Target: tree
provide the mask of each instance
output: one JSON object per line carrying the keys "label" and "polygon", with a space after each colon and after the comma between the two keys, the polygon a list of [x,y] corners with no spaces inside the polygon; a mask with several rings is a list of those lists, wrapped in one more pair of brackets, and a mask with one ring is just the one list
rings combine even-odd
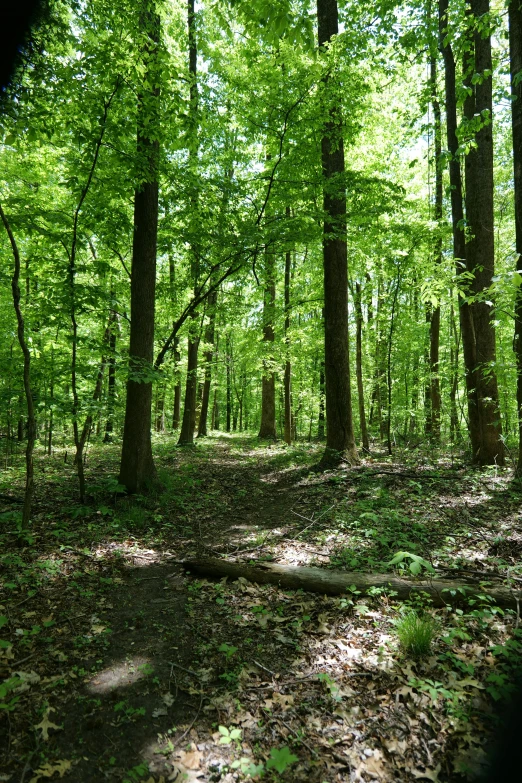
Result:
{"label": "tree", "polygon": [[[327,74],[323,81],[326,107],[321,148],[323,179],[323,206],[325,215],[323,237],[325,360],[325,386],[327,437],[326,447],[322,460],[324,465],[337,460],[342,456],[350,462],[357,461],[352,415],[349,361],[347,293],[348,289],[346,231],[346,201],[344,175],[344,147],[341,129],[341,111],[337,92],[331,89],[332,78]],[[336,0],[317,0],[318,34],[319,47],[325,52],[338,32],[338,12]]]}
{"label": "tree", "polygon": [[145,67],[144,83],[138,96],[137,177],[134,199],[134,223],[131,284],[131,317],[129,355],[129,369],[119,481],[131,492],[142,492],[156,476],[152,453],[151,436],[152,396],[152,369],[154,353],[154,327],[156,272],[156,258],[158,218],[159,138],[159,74],[160,20],[155,7],[144,0],[140,14],[140,33],[143,41],[142,54]]}
{"label": "tree", "polygon": [[495,245],[493,189],[493,132],[491,26],[489,0],[471,0],[468,10],[472,13],[470,49],[465,56],[465,75],[467,94],[464,103],[465,129],[474,133],[465,159],[466,207],[466,224],[469,233],[466,244],[467,269],[472,277],[471,288],[473,295],[472,312],[477,368],[480,429],[480,449],[473,457],[481,464],[504,464],[504,450],[500,417],[498,387],[495,367],[496,357],[496,341],[491,288],[495,272]]}
{"label": "tree", "polygon": [[522,289],[520,284],[522,280],[522,5],[519,0],[511,0],[509,7],[509,23],[510,67],[512,100],[511,104],[513,147],[515,225],[515,244],[517,256],[517,269],[515,304],[515,327],[514,346],[517,368],[517,410],[519,441],[519,448],[517,468],[517,474],[522,476]]}

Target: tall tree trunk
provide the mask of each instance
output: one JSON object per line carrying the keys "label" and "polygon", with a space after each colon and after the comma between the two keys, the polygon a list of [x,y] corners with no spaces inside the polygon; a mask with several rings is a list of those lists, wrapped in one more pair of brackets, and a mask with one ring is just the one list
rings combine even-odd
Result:
{"label": "tall tree trunk", "polygon": [[208,297],[209,319],[205,336],[205,341],[208,347],[205,356],[205,375],[202,400],[198,431],[198,437],[203,437],[207,435],[207,424],[210,395],[212,371],[212,364],[214,357],[215,320],[217,300],[217,291],[213,291]]}
{"label": "tall tree trunk", "polygon": [[226,432],[230,433],[231,429],[232,398],[231,383],[231,360],[232,362],[231,352],[230,335],[227,333],[225,346],[226,354]]}
{"label": "tall tree trunk", "polygon": [[189,333],[188,344],[187,372],[182,424],[179,438],[178,445],[189,445],[193,443],[196,418],[197,384],[198,355],[199,345],[199,335],[196,331],[197,327],[197,317],[195,314],[191,320],[191,328]]}
{"label": "tall tree trunk", "polygon": [[[476,459],[481,464],[504,464],[504,448],[500,418],[498,386],[495,368],[496,346],[493,306],[483,299],[492,297],[490,290],[494,275],[494,213],[493,192],[492,75],[491,32],[477,29],[477,20],[488,25],[489,0],[471,0],[469,8],[474,17],[473,42],[472,50],[466,58],[466,74],[469,84],[464,106],[465,116],[468,122],[475,122],[480,118],[482,125],[475,135],[475,146],[470,149],[465,160],[466,202],[466,224],[470,232],[466,246],[467,271],[473,274],[471,287],[473,294],[480,298],[472,304],[476,352],[479,399],[481,434],[481,445]],[[477,80],[470,77],[477,73],[482,77]]]}
{"label": "tall tree trunk", "polygon": [[450,352],[451,380],[450,391],[450,439],[453,444],[460,434],[459,414],[458,416],[457,402],[459,371],[459,347],[460,337],[457,330],[454,313],[453,302],[452,300],[450,312],[450,341],[453,337]]}
{"label": "tall tree trunk", "polygon": [[319,372],[319,401],[318,424],[318,428],[317,435],[319,439],[324,439],[325,435],[325,380],[324,359],[321,357]]}
{"label": "tall tree trunk", "polygon": [[52,455],[53,438],[54,430],[54,347],[51,345],[51,372],[49,394],[50,405],[49,414],[49,424],[47,442],[47,452],[48,456]]}
{"label": "tall tree trunk", "polygon": [[[276,421],[275,376],[272,367],[273,356],[269,355],[264,361],[263,365],[262,388],[261,419],[258,437],[266,439],[276,439]],[[274,327],[275,305],[276,288],[275,283],[275,257],[273,253],[265,251],[265,275],[263,317],[263,340],[270,352],[275,339]]]}
{"label": "tall tree trunk", "polygon": [[358,395],[359,417],[361,433],[362,446],[363,450],[369,453],[369,441],[366,420],[364,400],[363,372],[362,363],[362,329],[363,323],[362,300],[361,286],[359,282],[356,282],[355,308],[356,312],[356,370]]}
{"label": "tall tree trunk", "polygon": [[[326,449],[321,460],[323,465],[338,461],[342,456],[350,462],[357,461],[351,402],[348,330],[348,285],[346,231],[346,197],[343,176],[345,168],[339,90],[332,90],[331,76],[327,75],[323,77],[323,90],[329,105],[323,126],[321,148],[323,183],[323,206],[325,215],[323,237],[324,301],[325,343],[325,379],[327,435]],[[319,47],[324,51],[332,38],[338,34],[338,15],[337,0],[317,0],[318,34]]]}
{"label": "tall tree trunk", "polygon": [[[284,440],[289,446],[292,441],[292,434],[291,421],[292,417],[291,398],[291,373],[290,350],[290,339],[289,335],[290,321],[290,289],[291,267],[291,253],[289,249],[285,256],[284,297],[285,314],[284,327],[285,346],[286,356],[284,379]],[[286,216],[290,217],[290,210],[287,206]]]}
{"label": "tall tree trunk", "polygon": [[518,416],[519,449],[517,469],[517,475],[522,476],[522,108],[522,3],[518,0],[511,0],[509,7],[510,64],[512,100],[511,104],[513,145],[514,177],[515,223],[516,253],[518,253],[517,266],[518,276],[515,303],[515,333],[514,346],[517,369],[517,394]]}
{"label": "tall tree trunk", "polygon": [[25,531],[29,526],[34,488],[34,473],[33,454],[36,437],[36,421],[31,382],[31,356],[25,336],[25,326],[24,319],[20,304],[21,296],[19,284],[21,264],[19,250],[8,220],[0,205],[0,218],[8,235],[14,259],[14,267],[11,283],[13,304],[17,321],[17,332],[18,340],[23,356],[23,381],[27,412],[27,441],[25,454],[26,476],[21,527]]}
{"label": "tall tree trunk", "polygon": [[[196,178],[198,166],[199,131],[198,124],[199,103],[197,77],[197,44],[196,31],[195,0],[187,0],[187,20],[189,67],[189,127],[188,136],[189,158],[189,168],[194,179]],[[196,420],[198,354],[199,346],[199,333],[196,326],[198,316],[194,311],[191,315],[191,325],[189,329],[187,371],[186,387],[182,425],[178,445],[189,445],[193,443]],[[190,250],[192,275],[195,291],[197,287],[199,272],[199,250],[194,239],[197,222],[198,194],[197,184],[192,187],[191,202],[190,228],[192,235]]]}
{"label": "tall tree trunk", "polygon": [[[107,402],[107,416],[104,439],[104,443],[108,443],[112,441],[114,412],[115,404],[116,374],[116,353],[117,331],[117,314],[113,312],[110,319],[109,355],[108,362],[108,379]],[[113,293],[110,298],[113,299]]]}
{"label": "tall tree trunk", "polygon": [[153,365],[155,300],[157,233],[158,222],[159,106],[159,57],[160,19],[147,0],[143,5],[140,17],[140,28],[146,40],[143,53],[148,65],[144,81],[147,86],[138,97],[138,130],[137,137],[138,177],[134,197],[134,223],[131,282],[131,319],[129,353],[129,370],[119,482],[131,493],[144,491],[156,475],[152,454],[151,429],[152,384],[150,377]]}
{"label": "tall tree trunk", "polygon": [[[446,34],[448,7],[448,0],[439,0],[439,26],[441,49],[443,55],[445,72],[445,96],[447,139],[449,158],[449,177],[450,181],[453,243],[453,250],[456,267],[457,281],[466,270],[466,247],[464,225],[462,182],[457,131],[456,69],[452,48]],[[473,318],[470,305],[459,296],[459,314],[464,358],[469,428],[473,459],[476,460],[481,450],[481,418],[479,404],[478,386],[480,381],[479,375],[476,370],[476,354]],[[461,283],[460,288],[466,287]]]}
{"label": "tall tree trunk", "polygon": [[[443,211],[443,174],[441,166],[442,152],[442,134],[441,111],[437,93],[437,64],[436,55],[432,55],[430,61],[430,72],[431,100],[434,117],[434,155],[435,189],[434,218],[437,228],[434,251],[434,257],[436,267],[440,267],[442,260],[442,235],[441,231]],[[433,440],[437,442],[440,440],[441,402],[439,371],[439,355],[441,310],[439,302],[431,312],[429,332],[430,345],[430,434]]]}
{"label": "tall tree trunk", "polygon": [[173,413],[172,426],[174,430],[178,428],[180,423],[181,399],[181,383],[179,367],[181,356],[179,350],[179,339],[176,335],[174,342],[174,362],[175,366],[174,373],[175,381],[174,394]]}

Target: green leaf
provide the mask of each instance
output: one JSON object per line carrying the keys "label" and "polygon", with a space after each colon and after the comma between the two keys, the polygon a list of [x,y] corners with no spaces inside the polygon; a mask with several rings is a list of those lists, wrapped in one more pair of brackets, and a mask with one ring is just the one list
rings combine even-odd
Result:
{"label": "green leaf", "polygon": [[298,761],[298,757],[292,754],[288,746],[283,746],[281,749],[271,748],[270,758],[266,764],[267,768],[272,768],[281,774],[292,764]]}

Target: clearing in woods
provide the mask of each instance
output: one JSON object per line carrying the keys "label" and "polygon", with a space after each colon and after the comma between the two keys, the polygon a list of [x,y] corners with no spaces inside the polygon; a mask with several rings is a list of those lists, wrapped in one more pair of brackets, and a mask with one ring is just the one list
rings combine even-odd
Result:
{"label": "clearing in woods", "polygon": [[[86,506],[78,506],[73,466],[63,479],[63,455],[38,460],[39,480],[31,538],[21,543],[8,524],[23,482],[16,468],[3,474],[1,640],[0,780],[26,783],[61,777],[79,783],[99,781],[227,781],[263,778],[268,781],[471,781],[482,769],[493,704],[507,693],[520,647],[517,612],[495,608],[487,598],[487,586],[520,583],[521,499],[509,470],[472,471],[432,455],[367,459],[355,470],[346,465],[320,474],[309,471],[322,451],[318,445],[261,444],[254,438],[222,435],[201,440],[195,449],[176,449],[172,438],[155,439],[161,488],[148,496],[124,497],[117,492],[117,447],[93,447],[86,463],[91,494]],[[332,597],[256,584],[196,577],[175,561],[203,555],[358,571],[432,574],[485,583],[482,597],[434,610],[428,603],[402,604],[388,591]],[[414,610],[428,628],[428,651],[419,658],[407,645],[399,621]]]}

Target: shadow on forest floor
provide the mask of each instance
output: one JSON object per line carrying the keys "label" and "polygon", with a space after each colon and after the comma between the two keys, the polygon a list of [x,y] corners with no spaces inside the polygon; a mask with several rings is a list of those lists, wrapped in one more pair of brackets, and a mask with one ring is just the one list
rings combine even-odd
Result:
{"label": "shadow on forest floor", "polygon": [[92,497],[85,507],[77,506],[72,472],[62,478],[63,463],[43,457],[38,464],[39,482],[32,542],[20,547],[12,534],[3,534],[0,662],[5,679],[0,720],[2,780],[27,783],[62,774],[73,782],[191,780],[226,782],[262,775],[269,781],[427,780],[472,780],[484,760],[485,723],[492,701],[510,685],[512,661],[513,618],[479,605],[432,611],[438,625],[430,656],[422,661],[411,659],[399,647],[394,624],[402,609],[388,594],[331,598],[240,582],[196,580],[174,561],[202,552],[299,564],[333,565],[350,570],[389,570],[388,562],[399,548],[426,558],[438,569],[468,569],[479,577],[519,573],[521,497],[510,489],[508,473],[454,471],[446,466],[414,467],[370,459],[354,471],[345,466],[320,475],[307,472],[319,453],[316,445],[260,444],[250,437],[209,438],[192,450],[176,449],[169,438],[158,439],[155,450],[164,490],[154,496],[119,499],[109,492],[116,465],[116,448],[92,449],[87,468]]}

